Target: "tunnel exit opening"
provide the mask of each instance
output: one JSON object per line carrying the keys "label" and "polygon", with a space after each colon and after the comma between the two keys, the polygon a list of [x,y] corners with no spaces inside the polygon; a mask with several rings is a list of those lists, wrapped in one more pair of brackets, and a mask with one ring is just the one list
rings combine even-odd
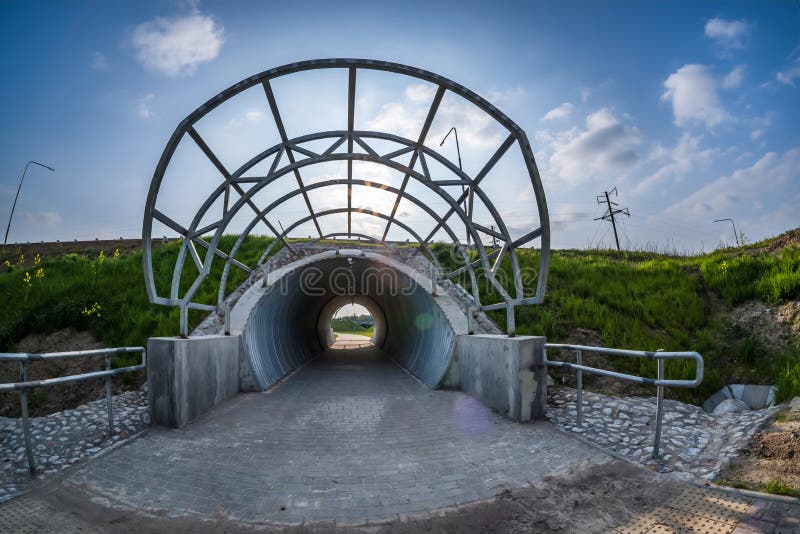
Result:
{"label": "tunnel exit opening", "polygon": [[334,350],[354,350],[368,348],[373,346],[372,338],[375,328],[375,320],[367,308],[362,305],[352,302],[341,307],[334,312],[331,322],[331,335],[333,339],[329,347]]}

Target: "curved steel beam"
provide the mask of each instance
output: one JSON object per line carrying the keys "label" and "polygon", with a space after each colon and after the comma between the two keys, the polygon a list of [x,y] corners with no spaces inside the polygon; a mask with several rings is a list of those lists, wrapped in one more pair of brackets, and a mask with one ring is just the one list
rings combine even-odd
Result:
{"label": "curved steel beam", "polygon": [[[462,208],[459,201],[454,200],[433,181],[407,166],[390,159],[375,155],[356,153],[324,153],[324,154],[296,161],[277,170],[273,170],[269,176],[260,179],[230,207],[221,220],[200,230],[194,228],[195,222],[200,220],[206,211],[225,190],[227,181],[219,186],[216,191],[212,193],[196,215],[188,231],[196,238],[210,229],[216,230],[209,247],[215,248],[229,222],[246,203],[257,213],[258,220],[264,220],[268,211],[259,212],[250,199],[261,190],[281,177],[302,167],[328,161],[347,160],[362,160],[384,165],[405,173],[407,177],[413,177],[438,195],[451,206],[448,215],[456,213],[472,236],[478,250],[482,266],[486,271],[489,281],[507,303],[512,300],[503,287],[499,284],[491,271],[482,241],[477,234],[478,225],[472,222]],[[490,211],[502,233],[496,236],[502,240],[511,243],[511,238],[501,217],[483,191],[476,184],[473,193],[478,195]],[[270,155],[276,154],[273,167],[278,160],[280,145],[276,145],[253,158],[230,176],[232,181]],[[198,277],[181,300],[189,302],[210,271],[213,256],[207,255]],[[187,247],[185,240],[176,263],[172,299],[178,298],[177,291]],[[430,214],[437,222],[437,228],[446,226],[445,221],[441,220],[429,207],[411,195],[404,196],[414,202]],[[404,190],[361,180],[359,184],[394,192],[402,199]],[[277,205],[273,203],[273,208],[297,194],[301,194],[306,197],[305,188],[298,188],[292,193],[285,195]],[[447,232],[455,244],[460,245],[458,238],[447,228]],[[339,132],[329,132],[326,137],[339,137]],[[345,185],[336,181],[327,181],[327,185]],[[234,256],[238,248],[236,245],[229,256]],[[250,230],[259,221],[255,220],[251,225]],[[514,276],[515,280],[520,279],[515,270]],[[396,136],[390,136],[396,139],[403,139]],[[349,183],[357,183],[351,179]],[[465,259],[465,264],[471,263]]]}
{"label": "curved steel beam", "polygon": [[[395,63],[361,59],[327,59],[300,62],[268,70],[237,83],[213,97],[185,118],[172,134],[156,167],[148,194],[143,225],[143,258],[146,288],[150,301],[181,306],[183,334],[186,307],[209,307],[190,300],[208,273],[215,255],[226,259],[226,273],[231,265],[250,270],[234,259],[236,250],[227,255],[217,249],[220,237],[235,213],[247,204],[256,214],[253,226],[260,220],[291,250],[291,246],[285,239],[288,231],[279,232],[252,201],[253,189],[289,172],[293,172],[299,184],[295,194],[302,194],[315,225],[321,237],[321,230],[299,174],[300,167],[324,161],[346,160],[348,164],[348,206],[345,210],[348,214],[347,235],[352,235],[351,216],[352,208],[352,162],[356,160],[375,161],[405,173],[401,188],[391,188],[397,195],[391,215],[375,214],[387,220],[385,235],[392,224],[400,222],[394,217],[401,198],[406,198],[405,189],[411,178],[418,180],[447,201],[451,208],[444,217],[437,217],[437,227],[425,240],[419,239],[420,249],[428,252],[427,243],[440,228],[450,235],[465,258],[465,267],[470,273],[473,290],[477,291],[473,268],[460,243],[446,223],[450,216],[457,214],[475,241],[481,265],[504,300],[509,312],[509,333],[513,334],[513,306],[541,301],[544,295],[549,257],[549,221],[544,193],[529,141],[523,130],[486,100],[463,86],[431,72]],[[438,86],[417,142],[382,132],[359,132],[354,129],[355,82],[358,69],[386,71],[427,81]],[[227,100],[259,83],[264,88],[282,143],[256,156],[233,174],[226,169],[193,127],[196,122]],[[349,70],[347,131],[323,132],[289,140],[284,128],[278,107],[271,89],[270,80],[302,71],[333,68]],[[510,135],[475,178],[470,178],[447,159],[423,144],[446,90],[458,95],[483,111],[508,130]],[[154,208],[165,172],[178,145],[187,133],[226,179],[206,200],[187,229]],[[519,145],[533,187],[539,213],[540,228],[512,241],[503,219],[478,184],[502,155],[515,142]],[[152,270],[152,223],[154,218],[184,236],[174,270],[170,299],[158,296]],[[511,262],[516,298],[512,298],[495,280],[482,241],[477,238],[477,231],[501,239]],[[534,297],[525,298],[515,249],[534,238],[541,238],[541,254],[537,287]],[[440,187],[463,184],[481,199],[497,225],[497,232],[473,222],[460,207],[463,199],[455,200]],[[255,180],[241,177],[247,169],[271,155],[276,155],[268,176],[245,193],[240,184]],[[183,298],[179,298],[180,276],[188,252],[200,273]],[[223,218],[201,229],[196,227],[219,196],[224,194],[225,202]],[[458,180],[431,180],[425,157],[434,158],[457,176]],[[400,143],[402,148],[381,157],[362,140],[371,137]],[[337,136],[337,141],[321,155],[300,146],[304,141]],[[241,196],[232,210],[227,208],[231,188]],[[412,159],[406,167],[392,159],[410,153]],[[208,249],[205,259],[201,262],[195,244]],[[290,163],[281,169],[277,168],[284,151]],[[212,230],[216,231],[208,244],[201,238],[202,234]],[[333,152],[347,141],[347,152],[339,155]],[[353,153],[354,142],[365,150],[367,154]],[[304,155],[308,159],[296,161],[295,153]],[[418,160],[424,172],[413,171]]]}

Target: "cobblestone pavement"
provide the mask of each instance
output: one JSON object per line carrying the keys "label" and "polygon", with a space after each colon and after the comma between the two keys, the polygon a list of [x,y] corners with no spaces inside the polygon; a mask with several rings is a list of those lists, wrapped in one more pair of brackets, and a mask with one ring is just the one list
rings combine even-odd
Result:
{"label": "cobblestone pavement", "polygon": [[58,412],[47,416],[30,419],[32,442],[38,472],[37,477],[32,480],[29,474],[23,430],[22,418],[0,418],[0,456],[2,463],[0,474],[0,500],[7,498],[25,489],[31,482],[54,474],[67,467],[92,456],[122,439],[139,431],[149,423],[147,394],[137,390],[114,396],[112,401],[115,431],[111,437],[108,432],[107,403],[105,399],[90,402],[75,409]]}
{"label": "cobblestone pavement", "polygon": [[612,459],[600,451],[570,438],[546,422],[521,425],[506,420],[461,392],[429,390],[375,350],[330,351],[268,393],[241,394],[183,430],[153,428],[137,440],[76,469],[65,482],[118,504],[149,512],[187,512],[208,517],[220,515],[237,520],[293,524],[309,521],[331,520],[349,525],[380,521],[494,497],[504,489],[525,486],[546,476],[585,464],[600,465]]}
{"label": "cobblestone pavement", "polygon": [[[238,395],[183,431],[153,428],[133,441],[67,471],[60,470],[119,441],[107,438],[104,400],[34,421],[38,444],[62,452],[59,459],[39,458],[48,477],[21,497],[0,504],[0,532],[247,532],[276,530],[288,525],[291,532],[538,532],[612,532],[616,534],[678,532],[735,534],[800,532],[800,504],[691,485],[676,479],[676,468],[696,465],[699,473],[718,451],[734,451],[758,423],[763,413],[711,416],[683,404],[668,402],[664,440],[668,459],[657,465],[646,459],[653,438],[644,417],[652,418],[654,403],[645,399],[620,399],[585,393],[585,424],[580,435],[637,461],[650,469],[646,470],[615,460],[547,423],[519,424],[507,421],[463,393],[429,390],[374,350],[329,352],[268,393]],[[146,421],[146,397],[139,391],[114,398],[118,433],[135,432]],[[550,417],[573,432],[574,391],[563,388],[552,391]],[[1,420],[3,441],[19,466],[3,472],[26,471],[17,420]],[[688,460],[673,459],[687,446],[706,438],[709,442]],[[58,429],[67,429],[67,440],[61,442]]]}
{"label": "cobblestone pavement", "polygon": [[779,408],[720,415],[709,414],[699,407],[669,400],[665,401],[665,409],[662,429],[661,456],[657,461],[651,458],[655,427],[655,398],[628,398],[612,397],[584,391],[583,426],[577,426],[576,405],[576,390],[560,386],[549,391],[548,416],[550,421],[568,431],[579,434],[585,439],[645,467],[680,478],[713,480],[730,460],[735,458],[753,436]]}

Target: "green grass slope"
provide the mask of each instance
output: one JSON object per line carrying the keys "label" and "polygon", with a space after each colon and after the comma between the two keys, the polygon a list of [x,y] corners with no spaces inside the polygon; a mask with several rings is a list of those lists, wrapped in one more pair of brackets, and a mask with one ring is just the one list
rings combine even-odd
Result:
{"label": "green grass slope", "polygon": [[[732,324],[728,316],[733,307],[753,299],[774,305],[800,300],[800,250],[795,239],[776,248],[773,240],[742,249],[728,249],[697,257],[680,257],[641,252],[577,251],[553,251],[545,304],[518,308],[516,318],[518,334],[544,335],[554,342],[575,341],[575,331],[592,331],[603,346],[647,350],[698,350],[706,361],[705,381],[698,390],[676,392],[684,401],[701,402],[726,382],[777,383],[781,400],[800,394],[800,341],[780,350],[762,343],[747,326]],[[11,351],[19,340],[31,333],[45,334],[67,327],[90,331],[108,346],[144,345],[148,337],[178,334],[178,309],[149,304],[144,287],[140,252],[116,254],[111,249],[47,256],[38,261],[28,256],[20,261],[17,251],[7,250],[7,264],[0,268],[0,351]],[[153,251],[157,285],[162,294],[167,294],[179,244],[172,241]],[[624,372],[655,376],[655,364],[642,359],[611,358],[602,365]],[[263,237],[248,237],[236,258],[251,266],[271,240]],[[197,295],[199,301],[214,304],[222,262],[215,260],[212,273]],[[693,365],[685,362],[668,362],[668,378],[688,378],[694,375]],[[459,268],[449,245],[437,244],[433,247],[445,268]],[[537,251],[519,250],[520,263],[527,275],[539,264]],[[234,267],[226,290],[232,291],[247,275]],[[486,283],[480,283],[483,303],[500,301]],[[180,284],[185,289],[197,273],[190,262]],[[190,324],[197,324],[206,313],[190,311]],[[224,236],[221,248],[228,251],[237,237]],[[510,267],[507,260],[501,265],[501,274],[509,278]],[[501,327],[505,321],[505,313],[491,313]]]}
{"label": "green grass slope", "polygon": [[[0,308],[0,351],[12,351],[16,342],[29,334],[38,333],[46,334],[67,327],[90,331],[107,346],[132,346],[145,345],[149,337],[175,335],[179,332],[179,314],[177,308],[150,304],[145,291],[141,252],[118,254],[112,249],[88,251],[38,259],[11,254],[5,259],[3,272],[0,276],[0,294],[4,303]],[[179,242],[171,242],[154,250],[154,268],[156,283],[161,295],[168,295],[173,267],[179,251]],[[223,261],[214,261],[210,276],[198,291],[195,301],[215,304]],[[271,239],[262,237],[249,237],[237,253],[237,259],[252,267]],[[227,290],[232,292],[248,275],[240,269],[231,268]],[[184,291],[198,273],[190,260],[182,276],[181,287]],[[196,325],[206,316],[206,312],[190,310],[190,326]],[[228,251],[233,245],[237,236],[223,236],[220,249]]]}
{"label": "green grass slope", "polygon": [[[553,251],[544,305],[517,308],[516,316],[517,334],[543,335],[553,342],[574,341],[573,333],[580,329],[596,332],[602,346],[643,350],[696,350],[704,356],[706,378],[697,390],[674,392],[683,400],[699,403],[726,383],[735,382],[777,384],[781,400],[800,394],[800,340],[783,350],[776,350],[759,341],[747,328],[731,324],[726,315],[734,306],[753,299],[773,304],[800,300],[800,247],[792,245],[770,252],[759,246],[724,250],[697,257],[669,256],[643,252],[582,251],[571,250]],[[616,370],[655,378],[656,364],[651,361],[618,357],[602,360],[600,364]],[[666,364],[667,378],[693,378],[694,363],[676,360]],[[451,269],[460,267],[450,246],[439,244],[434,249],[442,264]],[[522,271],[535,272],[539,259],[538,251],[518,250]],[[482,303],[499,302],[500,298],[487,282],[479,282]],[[511,281],[509,260],[500,265],[501,277]],[[505,312],[490,312],[491,317],[503,327],[505,323]],[[565,353],[553,356],[569,360],[574,355]]]}

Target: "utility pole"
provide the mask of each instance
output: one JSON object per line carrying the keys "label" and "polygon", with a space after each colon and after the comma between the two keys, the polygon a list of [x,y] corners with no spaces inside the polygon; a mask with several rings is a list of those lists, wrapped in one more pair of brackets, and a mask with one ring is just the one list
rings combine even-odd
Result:
{"label": "utility pole", "polygon": [[19,184],[12,206],[5,234],[3,246],[3,252],[5,252],[5,247],[6,247],[11,224],[17,201],[20,194],[22,185],[29,166],[33,164],[47,169],[54,173],[55,169],[49,166],[39,162],[31,160],[27,162],[21,177]]}
{"label": "utility pole", "polygon": [[610,200],[610,193],[613,193],[616,198],[617,194],[617,188],[615,187],[610,191],[604,191],[603,195],[597,195],[597,204],[607,204],[607,210],[602,217],[596,218],[593,220],[610,220],[614,233],[615,241],[617,250],[620,251],[620,247],[615,219],[615,215],[622,214],[631,217],[628,208],[615,208],[619,204]]}
{"label": "utility pole", "polygon": [[737,246],[740,246],[739,237],[737,233],[734,221],[730,218],[725,218],[716,220],[712,221],[714,222],[721,222],[728,221],[732,224],[733,228],[733,231]]}

